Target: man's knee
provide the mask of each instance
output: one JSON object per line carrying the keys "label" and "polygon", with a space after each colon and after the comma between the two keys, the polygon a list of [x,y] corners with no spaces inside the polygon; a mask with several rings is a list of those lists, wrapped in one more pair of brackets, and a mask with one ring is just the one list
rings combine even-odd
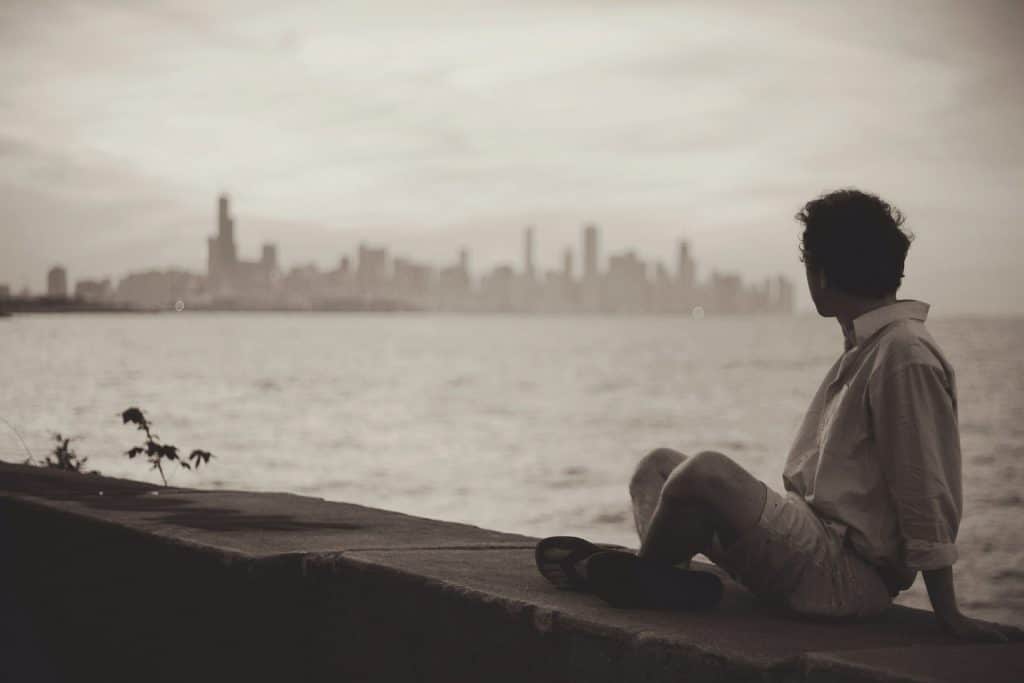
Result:
{"label": "man's knee", "polygon": [[725,455],[712,451],[702,451],[687,459],[685,463],[674,470],[669,477],[662,490],[662,496],[670,502],[690,500],[697,500],[710,503],[718,501],[728,494],[731,477],[735,464]]}
{"label": "man's knee", "polygon": [[630,491],[635,492],[638,488],[648,486],[653,481],[657,481],[659,486],[668,478],[673,470],[686,460],[686,456],[676,451],[666,448],[657,448],[641,458],[637,464],[630,481]]}

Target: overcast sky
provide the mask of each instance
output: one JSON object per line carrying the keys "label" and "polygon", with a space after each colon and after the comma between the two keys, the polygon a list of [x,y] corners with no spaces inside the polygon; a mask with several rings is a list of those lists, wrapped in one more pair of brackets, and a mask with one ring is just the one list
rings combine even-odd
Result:
{"label": "overcast sky", "polygon": [[262,241],[276,241],[284,267],[313,261],[327,268],[363,241],[391,247],[393,253],[442,265],[467,246],[476,274],[504,260],[519,265],[521,228],[534,224],[540,266],[554,268],[564,247],[577,245],[585,221],[601,225],[603,255],[626,248],[671,266],[677,240],[689,239],[703,278],[713,268],[741,272],[748,281],[782,271],[803,286],[793,214],[807,198],[842,185],[877,192],[902,208],[915,235],[903,294],[932,301],[936,313],[1024,313],[1021,224],[1024,181],[1024,2],[703,3],[564,1],[191,2],[0,0],[0,282],[41,289],[50,264],[66,264],[71,279],[120,275],[142,268],[179,266],[203,272],[218,191],[232,193],[242,257],[256,259]]}

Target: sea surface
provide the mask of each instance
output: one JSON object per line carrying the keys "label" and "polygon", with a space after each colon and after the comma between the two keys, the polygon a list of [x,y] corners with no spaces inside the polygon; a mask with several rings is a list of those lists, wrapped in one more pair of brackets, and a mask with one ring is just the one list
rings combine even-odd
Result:
{"label": "sea surface", "polygon": [[[207,469],[168,472],[172,485],[295,492],[531,535],[578,534],[600,541],[636,546],[626,484],[637,459],[659,445],[690,452],[709,449],[725,452],[778,491],[788,446],[811,395],[843,346],[836,322],[815,317],[544,317],[393,314],[222,313],[20,315],[0,320],[0,416],[19,432],[38,461],[48,453],[52,431],[79,437],[72,443],[90,468],[110,475],[160,481],[156,472],[122,454],[140,441],[138,431],[121,424],[120,413],[130,405],[142,408],[162,438],[186,452],[199,447],[216,455]],[[957,594],[967,614],[1024,626],[1024,318],[935,318],[928,325],[958,372],[965,506],[956,571]],[[13,430],[0,421],[0,459],[19,462],[27,457]],[[898,601],[927,608],[922,579]]]}

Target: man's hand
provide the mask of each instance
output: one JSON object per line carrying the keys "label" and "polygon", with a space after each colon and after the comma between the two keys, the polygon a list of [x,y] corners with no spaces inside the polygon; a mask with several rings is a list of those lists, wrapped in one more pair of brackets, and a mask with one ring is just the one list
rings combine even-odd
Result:
{"label": "man's hand", "polygon": [[949,566],[941,569],[922,571],[931,603],[936,617],[943,630],[959,638],[979,642],[1003,642],[1024,640],[1024,631],[1013,627],[984,623],[964,616],[959,610],[954,592],[952,570]]}
{"label": "man's hand", "polygon": [[941,622],[943,630],[960,639],[978,642],[999,642],[1020,641],[1024,640],[1024,632],[1014,627],[987,623],[972,619],[962,615]]}
{"label": "man's hand", "polygon": [[962,614],[956,616],[945,622],[940,622],[943,631],[960,639],[983,643],[1005,643],[1011,641],[1011,636],[1016,635],[1015,641],[1020,638],[1020,631],[1011,627],[1003,627],[978,621]]}

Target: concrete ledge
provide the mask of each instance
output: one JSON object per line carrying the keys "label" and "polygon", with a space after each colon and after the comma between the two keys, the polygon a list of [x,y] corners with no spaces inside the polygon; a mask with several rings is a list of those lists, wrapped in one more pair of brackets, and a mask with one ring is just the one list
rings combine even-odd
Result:
{"label": "concrete ledge", "polygon": [[533,569],[532,538],[294,495],[164,489],[136,482],[0,464],[0,680],[397,680],[582,681],[1024,681],[1024,644],[981,646],[959,644],[938,631],[930,614],[897,606],[872,622],[843,623],[797,620],[762,607],[730,580],[723,605],[706,613],[613,610],[592,596],[553,590]]}

